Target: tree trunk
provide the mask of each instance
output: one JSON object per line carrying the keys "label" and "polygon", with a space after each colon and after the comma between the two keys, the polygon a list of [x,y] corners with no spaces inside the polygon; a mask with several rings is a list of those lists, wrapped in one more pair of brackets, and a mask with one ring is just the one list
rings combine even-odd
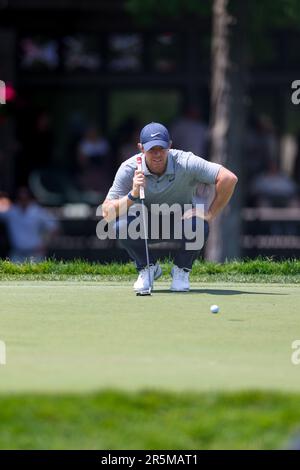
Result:
{"label": "tree trunk", "polygon": [[247,48],[246,25],[249,0],[231,2],[233,18],[227,13],[228,0],[214,0],[212,52],[212,84],[211,103],[212,151],[211,160],[226,166],[239,176],[239,182],[230,203],[211,225],[211,232],[206,253],[207,258],[212,261],[222,262],[227,259],[239,258],[241,254],[241,243],[242,221],[241,213],[243,205],[243,158],[244,136],[246,116],[245,90],[246,86],[246,66]]}
{"label": "tree trunk", "polygon": [[[230,91],[229,84],[229,47],[228,34],[230,17],[227,12],[228,0],[213,0],[213,24],[211,56],[212,62],[211,99],[211,160],[222,165],[226,166],[227,158],[227,137],[229,126],[229,95]],[[223,257],[223,248],[221,228],[224,218],[224,212],[211,223],[211,229],[206,251],[206,255],[209,260],[216,261],[221,261]]]}

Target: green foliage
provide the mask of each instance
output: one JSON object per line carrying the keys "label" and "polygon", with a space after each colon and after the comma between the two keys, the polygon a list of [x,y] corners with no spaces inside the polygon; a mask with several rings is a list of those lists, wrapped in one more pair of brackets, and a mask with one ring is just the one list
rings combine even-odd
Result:
{"label": "green foliage", "polygon": [[288,445],[288,440],[300,424],[300,395],[256,392],[228,393],[179,394],[155,391],[147,391],[136,393],[121,393],[114,390],[90,395],[37,395],[5,396],[0,397],[0,449],[170,449],[268,449],[281,448]]}
{"label": "green foliage", "polygon": [[299,26],[300,14],[300,4],[298,0],[265,0],[262,2],[258,0],[250,2],[251,10],[251,20],[250,26],[253,25],[254,29],[259,30],[263,30],[266,28],[276,27]]}
{"label": "green foliage", "polygon": [[[232,28],[240,21],[244,9],[244,15],[246,15],[245,27],[247,31],[248,41],[253,59],[255,63],[267,63],[276,59],[276,50],[274,50],[274,42],[269,33],[281,29],[291,29],[299,31],[300,19],[300,2],[297,0],[242,0],[229,0],[228,7],[229,13],[233,19]],[[210,20],[212,13],[213,0],[187,0],[183,2],[182,0],[171,0],[164,2],[158,2],[155,0],[146,0],[142,2],[139,0],[127,0],[126,5],[127,9],[137,23],[141,23],[145,25],[158,26],[164,25],[163,21],[167,20],[172,21],[178,21],[186,27],[199,18]]]}
{"label": "green foliage", "polygon": [[[158,18],[183,18],[185,15],[196,14],[203,17],[208,17],[211,15],[213,0],[184,0],[169,0],[165,2],[157,2],[157,0],[145,0],[142,2],[139,0],[126,0],[126,9],[132,14],[134,18],[145,20],[154,24]],[[268,29],[272,27],[280,27],[289,25],[298,27],[300,18],[300,4],[298,0],[251,0],[249,3],[249,28],[255,30],[261,30]],[[229,0],[228,7],[233,16],[237,5],[241,0]]]}
{"label": "green foliage", "polygon": [[182,19],[182,16],[189,15],[194,15],[206,17],[210,15],[211,11],[211,0],[190,0],[186,1],[178,0],[170,0],[163,2],[157,2],[157,0],[146,0],[142,2],[139,0],[127,0],[126,5],[128,12],[132,14],[133,18],[137,19],[139,22],[148,23],[155,25],[158,18],[178,19]]}

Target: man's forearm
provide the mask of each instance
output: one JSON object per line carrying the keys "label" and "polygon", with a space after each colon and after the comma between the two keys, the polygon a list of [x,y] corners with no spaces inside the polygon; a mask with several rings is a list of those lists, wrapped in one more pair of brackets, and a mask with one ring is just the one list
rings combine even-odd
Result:
{"label": "man's forearm", "polygon": [[222,210],[228,203],[232,196],[236,185],[238,180],[236,176],[232,173],[228,172],[218,179],[216,185],[216,192],[214,200],[213,200],[207,213],[207,219],[210,220],[214,219]]}
{"label": "man's forearm", "polygon": [[111,200],[106,199],[104,202],[102,206],[102,212],[103,216],[107,221],[108,222],[112,221],[121,215],[127,212],[128,208],[132,206],[135,202],[130,199],[129,199],[127,195],[119,199]]}
{"label": "man's forearm", "polygon": [[[105,220],[108,222],[112,221],[121,215],[127,212],[127,211],[136,201],[139,197],[140,193],[140,188],[142,187],[144,188],[146,183],[145,176],[141,170],[135,170],[132,188],[130,192],[131,196],[130,199],[127,195],[119,199],[112,200],[106,199],[102,206],[102,214]],[[132,201],[131,197],[134,199]]]}

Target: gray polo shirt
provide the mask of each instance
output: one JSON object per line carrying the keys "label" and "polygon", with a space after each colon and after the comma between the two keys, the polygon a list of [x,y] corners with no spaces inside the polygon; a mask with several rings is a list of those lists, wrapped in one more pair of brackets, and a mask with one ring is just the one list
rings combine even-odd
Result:
{"label": "gray polo shirt", "polygon": [[195,155],[191,152],[185,152],[181,150],[170,149],[168,153],[168,159],[166,171],[163,175],[159,176],[152,174],[146,165],[144,156],[142,153],[135,155],[122,163],[116,174],[113,184],[107,195],[107,199],[117,199],[128,194],[132,188],[134,173],[137,167],[136,160],[138,156],[142,156],[142,168],[146,178],[145,193],[145,203],[148,207],[152,204],[161,204],[165,203],[171,205],[176,203],[181,205],[193,203],[196,188],[199,183],[211,184],[215,184],[216,178],[221,167],[219,164],[213,163]]}

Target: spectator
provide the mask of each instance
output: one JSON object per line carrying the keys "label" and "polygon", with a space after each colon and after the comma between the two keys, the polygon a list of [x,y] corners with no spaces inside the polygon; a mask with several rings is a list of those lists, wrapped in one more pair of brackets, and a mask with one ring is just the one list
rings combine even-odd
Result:
{"label": "spectator", "polygon": [[208,128],[205,123],[201,120],[200,111],[194,106],[188,106],[183,115],[176,120],[171,128],[171,134],[174,148],[179,148],[186,151],[190,151],[201,157],[206,157],[208,153]]}
{"label": "spectator", "polygon": [[82,140],[79,144],[78,155],[79,164],[81,168],[85,168],[90,165],[101,166],[105,164],[110,152],[110,147],[109,143],[105,137],[98,131],[96,127],[92,126],[87,129],[87,130]]}
{"label": "spectator", "polygon": [[256,200],[256,205],[261,206],[286,207],[292,204],[297,196],[297,189],[296,185],[291,178],[279,170],[278,166],[275,161],[270,161],[269,166],[267,171],[260,174],[252,182],[250,190]]}
{"label": "spectator", "polygon": [[245,150],[246,154],[245,163],[246,177],[249,182],[260,173],[267,171],[270,162],[278,163],[278,155],[279,149],[277,137],[271,120],[268,116],[262,115],[260,116],[251,118],[246,136],[246,141]]}
{"label": "spectator", "polygon": [[10,258],[12,262],[21,263],[26,261],[37,262],[42,261],[45,257],[47,249],[47,245],[51,237],[56,233],[58,228],[57,224],[46,211],[37,204],[33,199],[29,191],[25,186],[18,189],[15,203],[12,204],[7,198],[1,198],[0,205],[0,220],[4,221],[6,225],[8,233],[10,245]]}
{"label": "spectator", "polygon": [[96,127],[91,126],[87,131],[79,145],[78,150],[78,161],[80,169],[80,173],[79,177],[81,189],[86,190],[91,190],[99,192],[105,192],[110,183],[109,176],[109,167],[110,145],[107,139],[98,131]]}

